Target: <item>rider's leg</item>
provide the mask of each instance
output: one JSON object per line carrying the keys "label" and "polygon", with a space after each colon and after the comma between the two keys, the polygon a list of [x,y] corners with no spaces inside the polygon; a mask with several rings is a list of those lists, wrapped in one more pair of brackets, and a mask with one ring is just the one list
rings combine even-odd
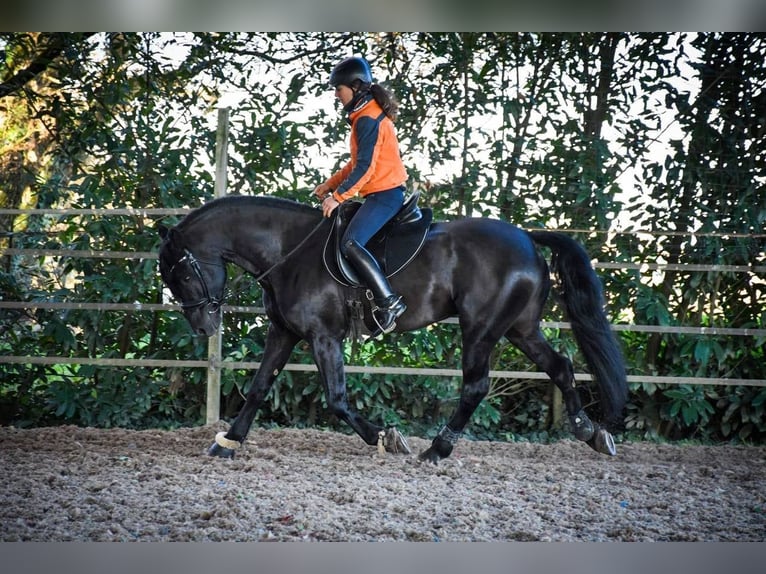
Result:
{"label": "rider's leg", "polygon": [[371,289],[377,306],[376,319],[383,332],[390,332],[395,326],[395,320],[407,309],[401,297],[393,292],[389,283],[377,262],[365,247],[367,242],[396,214],[403,204],[404,198],[403,187],[393,189],[368,195],[348,226],[341,244],[342,255],[349,261],[360,276],[361,280]]}
{"label": "rider's leg", "polygon": [[375,312],[377,321],[381,330],[386,334],[395,328],[395,320],[406,310],[406,306],[401,296],[393,292],[388,281],[373,256],[363,247],[354,240],[348,240],[343,245],[344,256],[350,261],[362,280],[372,291],[375,303],[378,308]]}

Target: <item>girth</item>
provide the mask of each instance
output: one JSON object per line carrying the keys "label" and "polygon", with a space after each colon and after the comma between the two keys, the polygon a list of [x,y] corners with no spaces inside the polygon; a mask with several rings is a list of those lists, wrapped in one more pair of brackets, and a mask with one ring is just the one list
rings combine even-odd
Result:
{"label": "girth", "polygon": [[[417,204],[419,193],[415,192],[408,197],[399,211],[367,244],[366,248],[376,259],[387,277],[393,276],[415,258],[425,242],[425,238],[433,218],[433,214],[430,208],[420,208]],[[340,244],[347,225],[361,205],[360,201],[345,201],[336,208],[334,222],[323,251],[323,260],[326,268],[332,277],[341,284],[357,287],[362,285],[353,268],[341,254]]]}

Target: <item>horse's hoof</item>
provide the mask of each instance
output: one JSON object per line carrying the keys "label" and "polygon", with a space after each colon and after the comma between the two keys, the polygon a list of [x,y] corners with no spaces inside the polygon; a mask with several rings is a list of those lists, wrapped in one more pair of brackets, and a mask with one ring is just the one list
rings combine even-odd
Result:
{"label": "horse's hoof", "polygon": [[223,458],[233,459],[235,454],[235,450],[223,447],[216,442],[214,442],[208,450],[207,453],[209,456],[213,456]]}
{"label": "horse's hoof", "polygon": [[609,432],[602,428],[596,432],[596,433],[592,439],[586,443],[599,453],[615,456],[617,452],[613,437]]}
{"label": "horse's hoof", "polygon": [[581,441],[589,441],[594,435],[595,431],[595,427],[583,409],[570,417],[570,423],[574,436]]}
{"label": "horse's hoof", "polygon": [[384,439],[384,445],[387,452],[396,454],[400,453],[405,454],[410,454],[411,450],[406,439],[395,427],[391,427],[386,431]]}
{"label": "horse's hoof", "polygon": [[440,455],[437,453],[433,447],[429,447],[428,449],[422,452],[418,456],[418,460],[422,462],[429,462],[435,465],[438,465],[438,463],[441,459]]}

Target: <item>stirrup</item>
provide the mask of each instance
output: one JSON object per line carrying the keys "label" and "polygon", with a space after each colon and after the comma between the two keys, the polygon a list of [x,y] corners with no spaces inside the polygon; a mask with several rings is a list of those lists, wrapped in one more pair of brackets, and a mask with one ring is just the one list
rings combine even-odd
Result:
{"label": "stirrup", "polygon": [[[380,333],[387,334],[393,331],[396,327],[396,319],[403,314],[407,307],[400,295],[392,295],[387,298],[380,304],[376,301],[371,290],[367,290],[366,295],[371,305],[371,313],[373,320],[378,328]],[[387,319],[384,323],[378,319],[377,310],[387,314]]]}

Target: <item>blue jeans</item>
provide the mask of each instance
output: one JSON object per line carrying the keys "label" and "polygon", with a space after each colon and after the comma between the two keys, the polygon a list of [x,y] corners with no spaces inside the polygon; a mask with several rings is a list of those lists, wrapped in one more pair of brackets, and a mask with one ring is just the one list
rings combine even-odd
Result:
{"label": "blue jeans", "polygon": [[355,241],[361,246],[365,246],[370,239],[390,220],[394,217],[404,203],[404,185],[389,190],[373,193],[365,197],[363,203],[353,217],[346,230],[341,245],[341,249],[345,257],[345,247],[349,241]]}

